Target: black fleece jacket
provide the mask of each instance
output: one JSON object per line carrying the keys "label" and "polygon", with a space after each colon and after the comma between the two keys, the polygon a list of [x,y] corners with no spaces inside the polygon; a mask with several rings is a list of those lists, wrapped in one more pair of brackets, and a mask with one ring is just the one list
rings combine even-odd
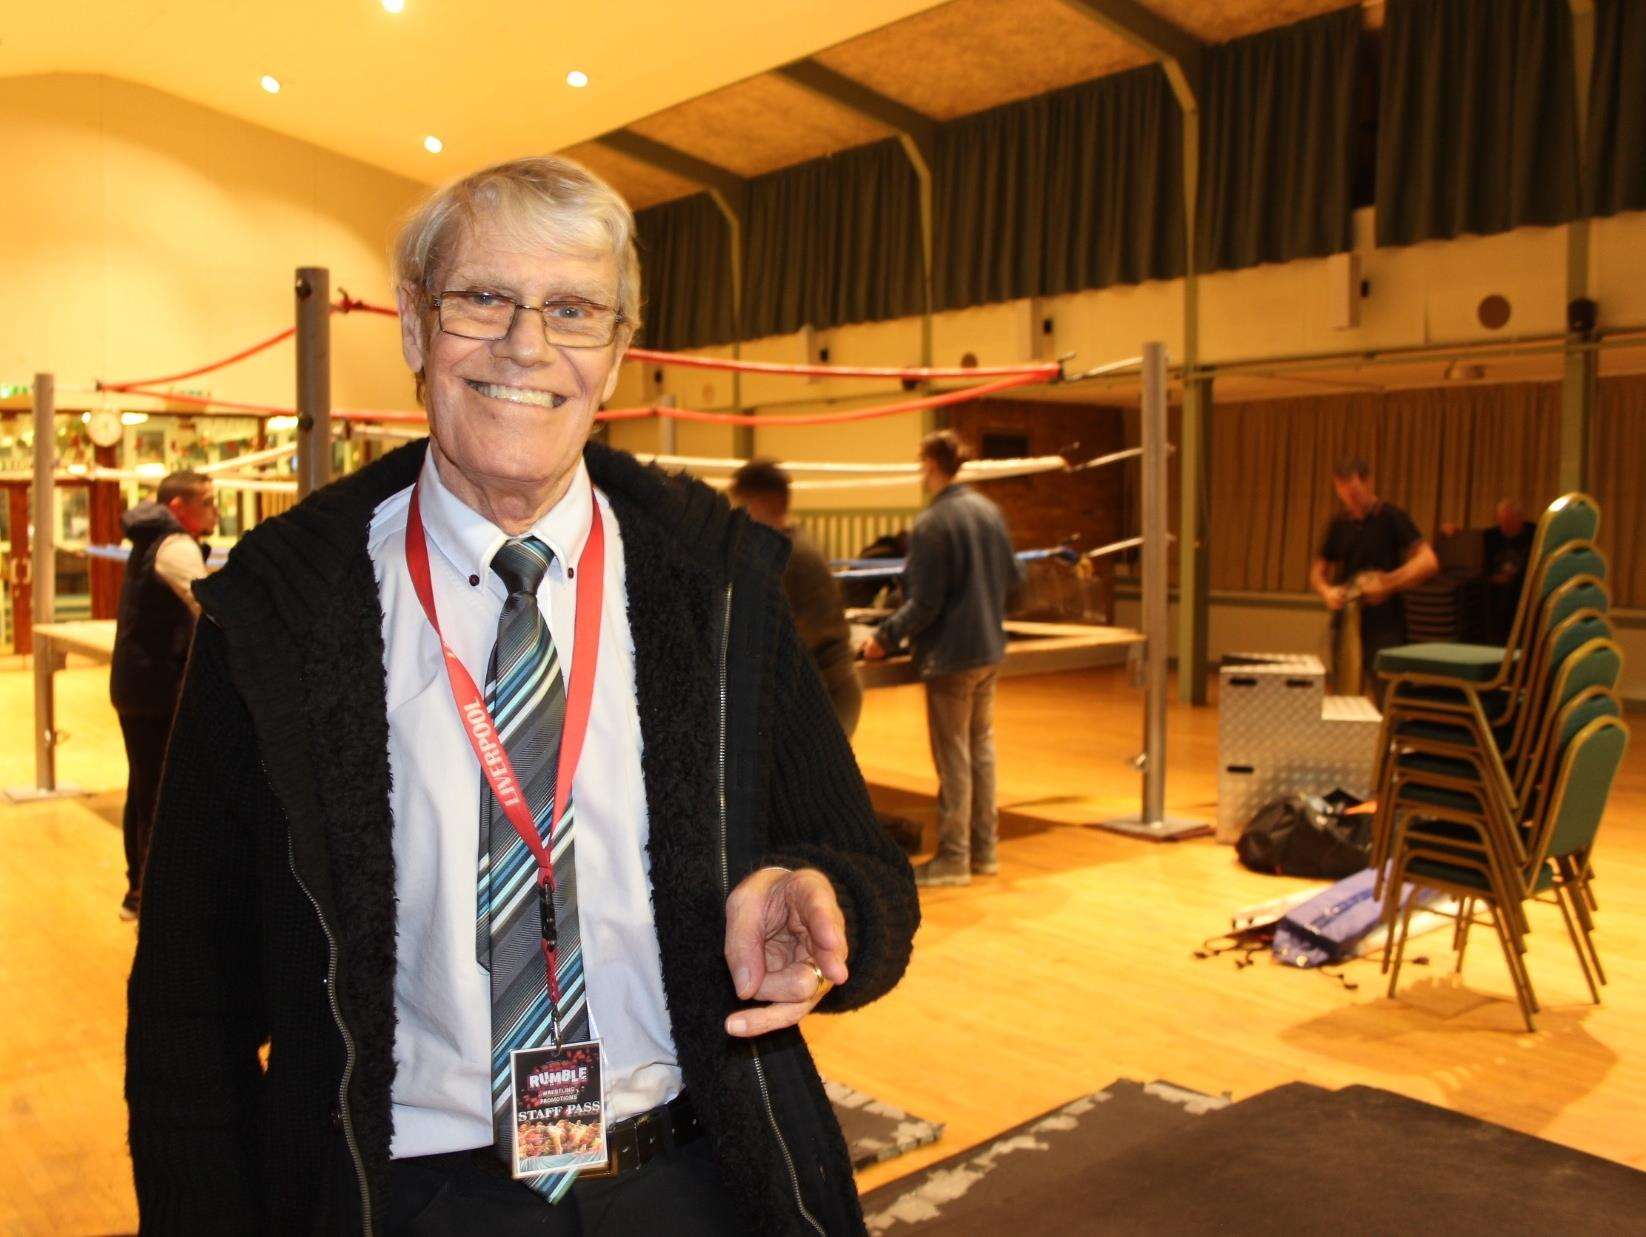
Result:
{"label": "black fleece jacket", "polygon": [[[223,571],[195,587],[204,608],[173,731],[146,874],[143,916],[129,994],[126,1089],[137,1194],[145,1233],[380,1232],[388,1193],[394,1034],[395,906],[381,610],[366,538],[375,505],[415,480],[426,446],[418,442],[329,487],[242,538]],[[822,1002],[824,1011],[851,1010],[888,992],[906,968],[919,910],[907,863],[876,826],[861,776],[781,598],[782,538],[749,522],[703,485],[642,467],[630,457],[591,443],[584,458],[612,505],[623,538],[649,821],[652,894],[670,1022],[686,1084],[747,1229],[761,1234],[861,1232],[862,1220],[846,1150],[801,1036],[794,1028],[745,1043],[726,1036],[722,1021],[738,1004],[722,953],[726,891],[759,865],[817,866],[831,878],[847,920],[850,979]]]}

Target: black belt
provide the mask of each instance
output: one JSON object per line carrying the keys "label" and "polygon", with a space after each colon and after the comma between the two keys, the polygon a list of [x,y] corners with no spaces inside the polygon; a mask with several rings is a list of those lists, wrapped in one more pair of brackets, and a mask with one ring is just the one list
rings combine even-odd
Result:
{"label": "black belt", "polygon": [[[612,1124],[607,1129],[608,1160],[606,1165],[578,1170],[578,1181],[615,1177],[639,1168],[656,1156],[695,1141],[706,1133],[683,1091],[671,1101]],[[509,1168],[489,1146],[470,1151],[474,1163],[490,1175],[509,1176]]]}

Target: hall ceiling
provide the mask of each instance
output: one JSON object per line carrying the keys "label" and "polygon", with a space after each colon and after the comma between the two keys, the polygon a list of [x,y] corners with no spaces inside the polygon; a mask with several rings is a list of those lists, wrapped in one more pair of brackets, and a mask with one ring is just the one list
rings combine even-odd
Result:
{"label": "hall ceiling", "polygon": [[[1150,54],[1063,0],[951,0],[813,52],[810,58],[837,74],[934,121],[944,121],[1148,63]],[[628,125],[628,129],[746,178],[891,135],[892,130],[796,87],[773,71],[680,103]],[[1354,0],[1140,0],[1142,5],[1204,44],[1223,41],[1353,5]],[[613,181],[638,209],[680,195],[617,176]]]}
{"label": "hall ceiling", "polygon": [[[946,120],[1147,63],[1149,54],[1062,0],[632,0],[619,5],[547,5],[511,0],[404,0],[404,12],[389,14],[380,0],[287,0],[282,5],[233,0],[78,0],[73,5],[12,5],[0,34],[0,77],[56,72],[101,74],[132,80],[426,183],[440,181],[470,168],[528,152],[562,150],[589,163],[640,208],[698,191],[699,183],[596,143],[598,136],[621,128],[744,178],[890,136],[884,124],[804,90],[774,71],[804,57],[934,121]],[[1340,8],[1355,0],[1137,0],[1195,39],[1214,43]],[[277,96],[258,88],[265,72],[282,81]],[[565,84],[573,68],[590,75],[583,90]],[[442,140],[444,152],[430,155],[421,144],[431,133]]]}
{"label": "hall ceiling", "polygon": [[[404,11],[391,15],[379,0],[73,0],[17,0],[0,5],[0,77],[53,73],[103,74],[137,82],[420,181],[431,182],[504,158],[567,147],[931,7],[940,0],[638,0],[547,4],[520,0],[404,0]],[[589,74],[588,87],[573,90],[565,81],[573,68]],[[443,141],[444,153],[431,156],[421,143],[431,133]],[[259,88],[264,73],[283,84],[277,96]]]}

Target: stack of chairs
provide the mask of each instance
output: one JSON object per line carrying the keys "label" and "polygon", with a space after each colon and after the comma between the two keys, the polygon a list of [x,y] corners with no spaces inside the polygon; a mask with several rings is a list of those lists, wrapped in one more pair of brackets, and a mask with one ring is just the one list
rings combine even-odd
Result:
{"label": "stack of chairs", "polygon": [[1486,913],[1502,945],[1522,1014],[1530,1030],[1539,1007],[1525,963],[1528,901],[1550,901],[1559,906],[1593,999],[1606,979],[1594,942],[1593,847],[1602,812],[1629,737],[1616,692],[1623,660],[1610,628],[1606,560],[1595,547],[1600,511],[1587,495],[1570,494],[1554,502],[1539,521],[1522,596],[1506,646],[1436,643],[1408,645],[1382,652],[1376,670],[1391,680],[1378,747],[1373,854],[1390,942],[1383,962],[1395,995],[1413,901],[1400,896],[1407,883],[1431,888],[1457,898],[1456,965],[1461,969],[1470,927]]}

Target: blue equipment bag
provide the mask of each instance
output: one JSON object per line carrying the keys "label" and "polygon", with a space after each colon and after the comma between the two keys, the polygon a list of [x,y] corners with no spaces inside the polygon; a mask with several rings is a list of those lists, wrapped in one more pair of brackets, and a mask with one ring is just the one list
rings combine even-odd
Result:
{"label": "blue equipment bag", "polygon": [[[1306,968],[1319,967],[1350,959],[1360,941],[1379,926],[1383,909],[1382,900],[1373,896],[1374,870],[1367,868],[1342,880],[1285,914],[1276,929],[1272,951],[1282,964]],[[1418,890],[1408,883],[1402,891],[1403,906],[1429,904],[1440,899],[1439,891],[1427,889]]]}

